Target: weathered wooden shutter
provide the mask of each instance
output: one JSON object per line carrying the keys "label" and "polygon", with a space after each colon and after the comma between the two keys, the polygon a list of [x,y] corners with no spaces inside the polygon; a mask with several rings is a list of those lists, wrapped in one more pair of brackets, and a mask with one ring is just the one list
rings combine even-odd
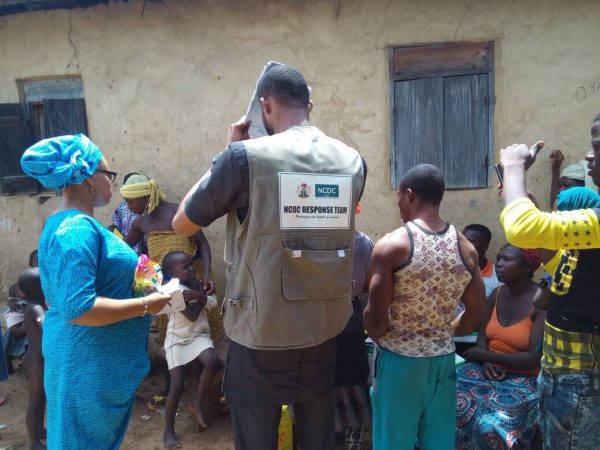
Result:
{"label": "weathered wooden shutter", "polygon": [[2,195],[29,194],[34,194],[39,192],[39,186],[36,180],[30,178],[23,173],[20,166],[20,159],[23,153],[34,141],[30,127],[24,118],[22,107],[20,104],[0,104],[0,182]]}
{"label": "weathered wooden shutter", "polygon": [[391,160],[392,183],[395,188],[405,171],[419,163],[431,163],[443,170],[448,188],[475,188],[487,186],[489,173],[488,160],[493,153],[493,42],[452,42],[448,43],[406,46],[393,48],[390,54],[390,72],[393,84],[393,112]]}
{"label": "weathered wooden shutter", "polygon": [[447,188],[473,188],[487,186],[487,166],[489,113],[487,102],[488,90],[488,75],[484,74],[444,77],[444,98],[443,129],[444,141],[443,145],[444,159],[443,170]]}
{"label": "weathered wooden shutter", "polygon": [[85,107],[85,101],[82,99],[45,99],[43,103],[45,130],[48,137],[52,137],[64,135],[82,133],[87,135],[87,125]]}
{"label": "weathered wooden shutter", "polygon": [[443,164],[443,77],[394,82],[394,126],[394,143],[395,150],[392,154],[392,180],[396,188],[403,173],[418,163],[429,163],[441,168]]}
{"label": "weathered wooden shutter", "polygon": [[392,155],[392,180],[396,188],[403,173],[418,163],[426,163],[433,164],[443,170],[447,188],[474,188],[487,186],[487,160],[489,141],[489,129],[488,74],[483,74],[428,78],[394,82],[394,151]]}

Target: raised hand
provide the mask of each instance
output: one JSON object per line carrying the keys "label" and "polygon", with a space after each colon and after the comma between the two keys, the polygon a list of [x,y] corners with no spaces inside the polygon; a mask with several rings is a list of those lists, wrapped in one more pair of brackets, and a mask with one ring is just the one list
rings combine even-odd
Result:
{"label": "raised hand", "polygon": [[561,150],[557,149],[550,151],[549,157],[551,160],[551,169],[554,170],[559,171],[562,164],[564,160],[564,156]]}
{"label": "raised hand", "polygon": [[502,166],[505,167],[512,165],[523,165],[527,169],[534,163],[538,152],[544,145],[544,141],[539,141],[529,148],[524,144],[514,144],[501,150],[500,157]]}
{"label": "raised hand", "polygon": [[236,122],[230,125],[228,134],[227,143],[228,144],[239,141],[250,139],[248,131],[252,121],[246,121],[245,115]]}

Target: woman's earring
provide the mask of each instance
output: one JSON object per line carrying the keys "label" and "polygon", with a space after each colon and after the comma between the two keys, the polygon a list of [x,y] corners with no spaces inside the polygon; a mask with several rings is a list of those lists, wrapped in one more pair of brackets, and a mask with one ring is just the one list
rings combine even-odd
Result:
{"label": "woman's earring", "polygon": [[96,195],[96,191],[94,186],[92,184],[90,189],[93,196],[94,195],[95,196]]}

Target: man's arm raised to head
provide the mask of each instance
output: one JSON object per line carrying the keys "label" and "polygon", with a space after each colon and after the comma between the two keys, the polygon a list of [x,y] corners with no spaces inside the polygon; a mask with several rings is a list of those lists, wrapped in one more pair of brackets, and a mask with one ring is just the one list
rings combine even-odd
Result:
{"label": "man's arm raised to head", "polygon": [[466,264],[472,275],[471,280],[463,293],[462,302],[465,306],[465,311],[460,317],[455,328],[455,336],[462,336],[467,335],[477,330],[485,318],[486,308],[486,303],[485,288],[478,264],[478,256],[477,252],[471,243],[459,232],[459,245]]}
{"label": "man's arm raised to head", "polygon": [[369,287],[369,297],[368,304],[364,312],[364,326],[369,336],[376,342],[386,333],[389,327],[389,309],[392,301],[394,290],[394,272],[401,264],[407,260],[410,252],[410,242],[406,230],[401,228],[385,236],[375,244],[372,254]]}
{"label": "man's arm raised to head", "polygon": [[211,206],[210,211],[202,211],[204,219],[211,222],[225,213],[229,207],[240,207],[235,202],[247,203],[247,193],[245,187],[248,183],[247,166],[247,156],[243,157],[245,169],[241,169],[239,162],[240,156],[235,156],[230,148],[232,143],[249,139],[248,130],[251,123],[243,118],[230,125],[227,139],[228,149],[215,158],[212,169],[205,173],[203,177],[189,190],[181,202],[172,223],[173,230],[177,233],[186,236],[192,236],[203,228],[191,219],[186,211],[186,205],[191,201],[192,197],[204,182],[208,182],[214,172],[216,180],[209,186],[205,186],[206,198]]}
{"label": "man's arm raised to head", "polygon": [[[178,234],[190,237],[192,236],[202,229],[201,226],[198,225],[189,218],[185,210],[186,205],[194,192],[196,191],[200,184],[207,175],[205,175],[188,191],[182,200],[172,221],[173,230]],[[210,171],[206,173],[209,175]]]}
{"label": "man's arm raised to head", "polygon": [[502,196],[506,206],[515,200],[528,198],[527,194],[525,173],[528,166],[533,162],[528,148],[523,144],[514,144],[501,150],[501,162],[503,170]]}
{"label": "man's arm raised to head", "polygon": [[534,160],[529,149],[523,144],[519,145],[515,144],[506,148],[501,151],[501,162],[504,168],[503,195],[505,206],[499,217],[509,243],[522,248],[542,248],[551,250],[600,248],[600,231],[599,210],[579,210],[547,213],[539,210],[528,198],[525,179],[525,170]]}

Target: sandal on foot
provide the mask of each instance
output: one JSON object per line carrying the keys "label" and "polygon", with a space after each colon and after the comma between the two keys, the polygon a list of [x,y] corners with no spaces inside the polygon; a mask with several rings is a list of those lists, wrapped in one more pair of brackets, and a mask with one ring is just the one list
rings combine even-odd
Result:
{"label": "sandal on foot", "polygon": [[159,408],[165,405],[167,398],[163,396],[158,395],[154,395],[156,396],[153,396],[151,401],[148,403],[148,407],[153,410],[157,408]]}

